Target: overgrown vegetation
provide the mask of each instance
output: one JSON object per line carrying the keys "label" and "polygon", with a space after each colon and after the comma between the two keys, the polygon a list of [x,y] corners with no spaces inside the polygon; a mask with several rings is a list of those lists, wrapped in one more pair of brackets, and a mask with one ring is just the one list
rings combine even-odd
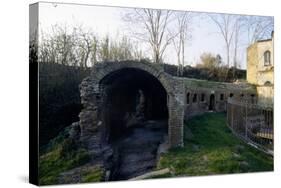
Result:
{"label": "overgrown vegetation", "polygon": [[67,128],[63,131],[46,146],[44,154],[41,155],[39,161],[39,181],[41,185],[55,184],[58,183],[58,178],[60,173],[64,172],[71,169],[82,165],[88,162],[90,158],[86,150],[79,148],[77,144],[67,136],[68,129]]}
{"label": "overgrown vegetation", "polygon": [[92,182],[97,182],[101,181],[101,179],[103,175],[102,170],[99,168],[93,168],[88,170],[84,172],[83,171],[82,178],[81,182],[83,183]]}
{"label": "overgrown vegetation", "polygon": [[40,140],[40,151],[42,148],[42,146],[46,145],[50,140],[58,135],[64,128],[68,126],[72,123],[79,120],[78,115],[81,110],[80,96],[79,85],[84,78],[89,74],[90,70],[78,67],[68,66],[59,64],[43,63],[39,63],[39,109],[40,111],[39,116],[40,130],[39,128]]}
{"label": "overgrown vegetation", "polygon": [[[233,67],[231,68],[221,67],[209,68],[204,66],[194,67],[189,66],[185,66],[182,71],[182,73],[181,77],[193,78],[198,79],[214,81],[232,82],[237,80],[246,80],[246,70],[238,69]],[[169,64],[164,64],[164,71],[174,76],[178,76],[177,72],[178,70],[178,66]]]}
{"label": "overgrown vegetation", "polygon": [[144,57],[143,52],[136,41],[133,41],[125,35],[119,38],[116,36],[108,36],[110,35],[100,36],[94,32],[92,28],[86,28],[78,25],[72,26],[65,24],[55,24],[50,28],[51,30],[50,32],[46,32],[42,31],[40,35],[40,40],[38,57],[40,62],[57,63],[64,65],[77,66],[85,68],[90,67],[94,65],[99,62],[110,61],[118,61],[132,59],[140,59]]}
{"label": "overgrown vegetation", "polygon": [[172,172],[171,173],[159,176],[160,177],[191,176],[219,174],[239,173],[250,172],[273,171],[273,158],[244,143],[234,136],[228,128],[226,124],[225,114],[221,113],[211,114],[207,114],[195,117],[188,121],[185,127],[184,147],[171,150],[160,158],[157,168],[161,169],[164,168],[170,168]]}

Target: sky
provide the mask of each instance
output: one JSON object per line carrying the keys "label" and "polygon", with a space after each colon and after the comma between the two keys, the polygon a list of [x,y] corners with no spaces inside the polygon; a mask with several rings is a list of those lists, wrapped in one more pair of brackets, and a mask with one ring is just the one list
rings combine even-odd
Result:
{"label": "sky", "polygon": [[[71,4],[44,3],[40,3],[39,8],[39,30],[47,33],[51,31],[51,27],[56,24],[64,24],[73,27],[81,25],[85,28],[89,28],[95,32],[98,36],[103,37],[108,34],[111,37],[120,37],[123,35],[130,37],[130,34],[128,30],[128,26],[122,19],[125,13],[132,8],[109,7],[103,6],[77,5]],[[185,58],[188,64],[193,66],[200,61],[200,55],[206,51],[215,55],[220,54],[225,61],[225,45],[222,37],[218,31],[217,27],[211,20],[201,16],[203,14],[197,13],[199,14],[192,19],[191,28],[192,26],[192,35],[191,40],[187,41],[187,45],[185,49]],[[247,48],[245,35],[241,35],[242,43],[238,52],[238,60],[242,69],[246,69],[246,48]],[[164,62],[172,64],[176,64],[177,62],[175,51],[170,45],[165,52],[164,57]],[[147,45],[145,44],[140,46],[147,51],[149,49]]]}

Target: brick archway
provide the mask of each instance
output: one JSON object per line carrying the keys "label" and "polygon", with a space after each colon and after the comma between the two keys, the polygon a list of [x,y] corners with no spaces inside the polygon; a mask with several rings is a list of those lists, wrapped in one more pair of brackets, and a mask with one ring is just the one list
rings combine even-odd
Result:
{"label": "brick archway", "polygon": [[82,143],[84,143],[86,148],[95,153],[99,153],[103,151],[104,142],[103,137],[103,131],[105,128],[104,123],[101,117],[103,95],[103,87],[102,80],[107,76],[117,71],[124,69],[134,69],[144,71],[158,80],[166,91],[167,95],[167,106],[169,119],[168,120],[168,143],[170,147],[183,146],[183,136],[184,102],[184,85],[182,81],[174,78],[170,75],[164,72],[164,70],[161,65],[144,62],[128,61],[123,61],[121,62],[106,62],[95,65],[89,77],[85,78],[80,85],[81,101],[83,108],[79,116],[80,117],[81,139]]}

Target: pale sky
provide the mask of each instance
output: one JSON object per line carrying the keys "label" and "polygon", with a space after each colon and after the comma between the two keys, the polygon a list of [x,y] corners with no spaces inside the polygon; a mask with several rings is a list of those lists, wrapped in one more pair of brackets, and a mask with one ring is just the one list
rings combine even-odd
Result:
{"label": "pale sky", "polygon": [[[114,39],[118,34],[119,36],[126,35],[131,37],[126,24],[122,19],[122,15],[131,8],[109,7],[67,4],[41,3],[39,5],[39,30],[48,33],[52,25],[59,24],[64,24],[75,27],[82,24],[83,28],[89,28],[101,38],[107,34]],[[204,18],[201,16],[195,16],[192,22],[192,38],[186,47],[185,58],[188,64],[193,65],[200,61],[200,55],[205,52],[209,52],[215,55],[220,54],[225,61],[225,45],[221,36],[218,32],[218,29],[214,23],[209,19]],[[241,63],[241,68],[246,69],[246,37],[242,35],[242,41],[245,41],[244,45],[241,45],[238,55],[238,59]],[[176,58],[174,49],[170,46],[165,52],[164,61],[171,64],[176,64]],[[140,45],[144,48],[147,45]]]}

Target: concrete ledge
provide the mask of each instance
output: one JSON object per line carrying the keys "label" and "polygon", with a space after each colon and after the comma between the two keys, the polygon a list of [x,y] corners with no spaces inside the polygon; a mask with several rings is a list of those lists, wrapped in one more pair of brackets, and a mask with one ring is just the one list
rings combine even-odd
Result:
{"label": "concrete ledge", "polygon": [[166,169],[162,169],[160,170],[154,171],[144,174],[140,176],[135,177],[128,180],[140,180],[148,178],[152,178],[152,177],[161,175],[166,174],[170,172],[170,169],[168,168],[164,168]]}

